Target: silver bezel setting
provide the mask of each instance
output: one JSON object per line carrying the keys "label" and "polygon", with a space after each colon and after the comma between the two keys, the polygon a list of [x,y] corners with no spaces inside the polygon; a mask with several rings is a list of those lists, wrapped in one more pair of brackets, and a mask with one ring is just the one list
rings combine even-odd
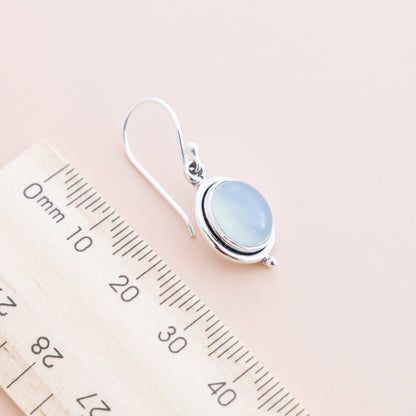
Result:
{"label": "silver bezel setting", "polygon": [[214,231],[211,224],[215,224],[215,220],[209,210],[205,210],[205,203],[209,204],[213,189],[221,183],[228,181],[233,181],[234,179],[226,177],[213,177],[202,181],[197,185],[198,187],[195,197],[194,206],[196,221],[204,236],[215,249],[228,258],[236,262],[250,263],[263,262],[270,258],[270,253],[274,245],[275,239],[275,235],[274,222],[272,225],[272,231],[267,241],[259,247],[251,248],[240,246],[231,241],[217,227]]}

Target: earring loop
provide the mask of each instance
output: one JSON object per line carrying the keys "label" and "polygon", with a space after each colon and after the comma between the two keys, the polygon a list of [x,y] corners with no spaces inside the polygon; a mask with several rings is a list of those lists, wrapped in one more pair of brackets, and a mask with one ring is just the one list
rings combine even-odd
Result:
{"label": "earring loop", "polygon": [[194,184],[198,182],[198,178],[202,178],[202,174],[205,170],[199,160],[197,146],[193,144],[187,145],[187,153],[191,153],[191,156],[195,155],[191,160],[186,159],[181,127],[178,119],[172,108],[164,101],[156,97],[149,97],[137,101],[129,110],[124,120],[122,132],[124,148],[127,155],[130,161],[135,167],[153,186],[167,201],[176,211],[182,218],[185,222],[189,230],[191,237],[195,237],[195,231],[191,221],[185,212],[170,195],[137,160],[132,151],[128,141],[127,128],[128,122],[133,112],[140,106],[146,103],[154,103],[163,107],[169,114],[175,126],[179,142],[180,150],[185,176]]}

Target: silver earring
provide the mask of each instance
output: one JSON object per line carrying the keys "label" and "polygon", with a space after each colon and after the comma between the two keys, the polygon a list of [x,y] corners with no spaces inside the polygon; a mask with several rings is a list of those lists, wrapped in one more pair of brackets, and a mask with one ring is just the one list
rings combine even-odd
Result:
{"label": "silver earring", "polygon": [[[203,234],[212,246],[229,259],[237,262],[250,263],[260,262],[270,267],[276,265],[276,260],[270,253],[275,241],[275,234],[272,214],[269,206],[261,194],[253,187],[243,182],[226,177],[218,177],[206,178],[205,169],[199,158],[199,151],[196,143],[187,143],[185,151],[179,121],[173,109],[164,101],[155,97],[140,99],[131,107],[126,116],[123,126],[123,142],[126,153],[130,161],[137,169],[160,193],[186,222],[191,236],[195,236],[194,228],[191,221],[184,211],[135,158],[129,145],[127,133],[127,125],[130,117],[135,109],[146,103],[155,103],[161,105],[170,115],[175,125],[178,137],[185,176],[197,188],[194,205],[196,221]],[[185,158],[185,152],[189,157]]]}

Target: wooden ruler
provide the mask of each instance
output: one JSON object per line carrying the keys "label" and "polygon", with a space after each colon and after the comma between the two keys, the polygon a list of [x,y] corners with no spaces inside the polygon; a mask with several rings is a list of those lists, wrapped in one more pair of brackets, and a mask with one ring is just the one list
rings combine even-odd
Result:
{"label": "wooden ruler", "polygon": [[44,416],[125,416],[252,415],[275,414],[287,416],[308,416],[308,412],[197,296],[58,151],[43,140],[29,149],[0,171],[0,220],[1,230],[0,253],[0,385],[27,415]]}

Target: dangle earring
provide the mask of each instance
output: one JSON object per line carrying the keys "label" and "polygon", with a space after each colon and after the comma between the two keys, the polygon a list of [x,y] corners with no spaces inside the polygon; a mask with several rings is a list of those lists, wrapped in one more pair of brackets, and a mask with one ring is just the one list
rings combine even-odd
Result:
{"label": "dangle earring", "polygon": [[[195,236],[194,228],[191,221],[184,211],[136,159],[132,152],[128,141],[127,126],[130,117],[135,109],[146,103],[155,103],[161,105],[170,115],[175,125],[178,137],[185,176],[197,188],[194,205],[194,210],[196,221],[203,234],[213,247],[229,259],[237,262],[250,263],[261,262],[269,267],[276,266],[276,260],[270,253],[275,241],[275,235],[273,218],[269,205],[261,194],[254,188],[244,182],[225,177],[218,177],[206,178],[205,169],[199,158],[199,151],[196,143],[188,143],[184,151],[181,127],[175,112],[167,103],[157,97],[143,98],[134,104],[127,113],[123,126],[123,142],[126,153],[130,161],[137,169],[160,193],[186,222],[191,236]],[[189,157],[185,158],[185,152]]]}

